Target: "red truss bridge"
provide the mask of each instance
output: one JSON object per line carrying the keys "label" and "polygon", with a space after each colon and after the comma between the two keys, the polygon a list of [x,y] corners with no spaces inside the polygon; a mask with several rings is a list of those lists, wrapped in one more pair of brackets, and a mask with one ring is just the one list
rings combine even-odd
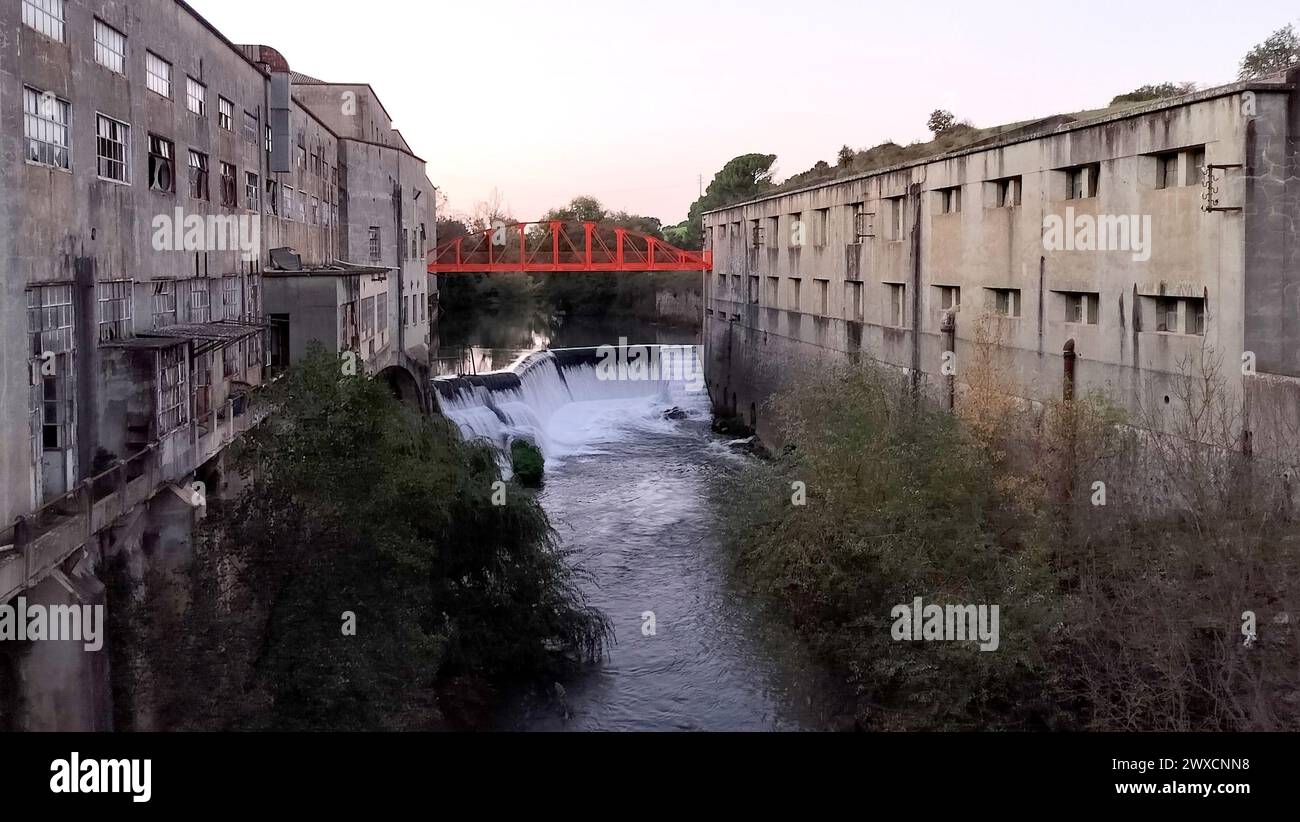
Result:
{"label": "red truss bridge", "polygon": [[431,252],[428,272],[435,274],[520,272],[531,273],[554,272],[628,272],[707,271],[712,269],[712,251],[684,251],[653,237],[624,228],[587,222],[546,221],[509,224],[446,241]]}

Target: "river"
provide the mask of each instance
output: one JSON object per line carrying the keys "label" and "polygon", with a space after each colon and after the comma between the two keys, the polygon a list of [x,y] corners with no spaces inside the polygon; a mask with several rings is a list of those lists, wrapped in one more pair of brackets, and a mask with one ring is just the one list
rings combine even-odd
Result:
{"label": "river", "polygon": [[[580,400],[552,407],[537,397],[550,397],[565,385],[551,370],[534,376],[505,415],[514,423],[535,427],[546,456],[548,475],[539,499],[574,560],[590,574],[583,593],[612,620],[617,638],[606,660],[573,678],[512,695],[493,723],[502,730],[820,730],[832,725],[841,700],[827,696],[838,689],[795,638],[738,589],[714,527],[719,517],[712,489],[726,471],[741,470],[749,455],[711,432],[707,395],[679,382],[634,396],[604,396],[595,384],[569,372],[568,390]],[[477,353],[478,365],[507,363],[522,350],[617,344],[621,336],[634,343],[695,344],[694,332],[632,321],[582,321],[559,324],[549,318],[517,313],[506,317],[483,318],[479,325],[461,323],[441,340],[443,350],[478,344],[497,350]],[[671,407],[685,413],[682,419],[664,417]]]}

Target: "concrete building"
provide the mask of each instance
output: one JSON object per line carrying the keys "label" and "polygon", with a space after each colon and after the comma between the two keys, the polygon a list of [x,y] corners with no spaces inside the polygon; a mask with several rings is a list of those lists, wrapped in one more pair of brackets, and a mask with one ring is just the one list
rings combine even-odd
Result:
{"label": "concrete building", "polygon": [[957,383],[982,327],[991,333],[1018,394],[1035,404],[1061,395],[1063,347],[1072,339],[1078,355],[1078,392],[1100,390],[1133,409],[1165,407],[1173,376],[1209,351],[1220,358],[1229,387],[1243,402],[1243,429],[1253,432],[1256,449],[1293,450],[1300,381],[1300,170],[1297,165],[1300,108],[1294,71],[1289,78],[1230,85],[1080,120],[1059,116],[944,155],[738,204],[705,214],[706,236],[714,252],[714,271],[706,279],[706,363],[714,405],[751,419],[762,435],[774,434],[759,409],[796,371],[826,359],[867,357],[907,371],[932,388],[939,385],[948,345],[941,332],[945,313],[954,315]]}
{"label": "concrete building", "polygon": [[[394,371],[389,382],[416,403],[427,394],[428,314],[417,302],[429,293],[420,247],[403,241],[398,229],[433,223],[431,188],[420,162],[384,116],[385,131],[373,146],[298,100],[287,61],[268,46],[237,46],[179,0],[18,0],[0,5],[0,237],[5,268],[0,316],[0,472],[0,518],[15,525],[0,537],[0,605],[20,594],[36,604],[103,603],[102,568],[111,557],[125,556],[137,576],[151,563],[173,566],[188,553],[195,513],[191,488],[223,494],[222,459],[227,445],[260,419],[253,398],[273,367],[286,364],[314,338],[333,350],[363,350],[377,335],[375,362]],[[105,657],[43,641],[21,648],[0,641],[1,725],[33,729],[103,729],[109,722]],[[293,302],[290,281],[329,280],[328,296],[314,295],[329,318],[322,329]],[[370,237],[370,226],[381,227],[379,255],[360,266],[346,262]],[[392,322],[359,315],[367,305]]]}

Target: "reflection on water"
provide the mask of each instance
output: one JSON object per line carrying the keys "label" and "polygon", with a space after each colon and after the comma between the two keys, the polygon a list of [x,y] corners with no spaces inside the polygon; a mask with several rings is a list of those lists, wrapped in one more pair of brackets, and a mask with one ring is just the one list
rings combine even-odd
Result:
{"label": "reflection on water", "polygon": [[437,330],[439,343],[434,370],[439,374],[480,374],[508,367],[521,353],[549,348],[593,347],[618,344],[621,336],[634,344],[698,344],[698,333],[691,329],[639,320],[583,317],[579,318],[554,315],[531,306],[520,306],[491,315],[471,314],[443,317]]}

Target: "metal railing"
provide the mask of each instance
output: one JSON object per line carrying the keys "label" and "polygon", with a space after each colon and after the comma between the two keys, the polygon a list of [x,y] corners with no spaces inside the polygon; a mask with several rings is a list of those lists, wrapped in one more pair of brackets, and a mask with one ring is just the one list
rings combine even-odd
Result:
{"label": "metal railing", "polygon": [[[13,525],[0,532],[0,603],[35,584],[95,536],[142,503],[195,470],[233,442],[239,435],[261,423],[268,415],[267,409],[257,407],[253,400],[266,386],[258,386],[248,395],[233,398],[185,428],[175,430],[101,472],[81,481],[65,494],[48,501],[29,514],[17,517]],[[181,459],[164,459],[180,452]]]}

